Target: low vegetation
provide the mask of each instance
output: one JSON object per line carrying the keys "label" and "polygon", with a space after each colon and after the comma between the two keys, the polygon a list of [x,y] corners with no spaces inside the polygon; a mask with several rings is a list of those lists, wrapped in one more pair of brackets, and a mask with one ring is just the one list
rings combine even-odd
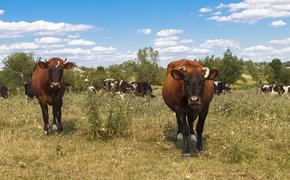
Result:
{"label": "low vegetation", "polygon": [[290,111],[289,98],[285,96],[278,97],[260,94],[259,90],[234,91],[230,94],[215,96],[210,107],[210,111],[206,121],[204,137],[205,148],[202,153],[197,154],[192,144],[192,158],[182,158],[182,142],[176,141],[176,122],[174,114],[165,105],[160,94],[160,87],[154,92],[156,98],[144,98],[128,95],[122,100],[116,96],[99,94],[95,97],[90,97],[85,93],[68,93],[64,95],[63,118],[64,133],[60,134],[53,132],[47,136],[43,136],[40,108],[36,100],[27,102],[24,96],[10,96],[7,100],[0,99],[0,172],[3,179],[93,179],[212,179],[216,178],[227,179],[290,179],[290,138],[289,134],[290,124]]}

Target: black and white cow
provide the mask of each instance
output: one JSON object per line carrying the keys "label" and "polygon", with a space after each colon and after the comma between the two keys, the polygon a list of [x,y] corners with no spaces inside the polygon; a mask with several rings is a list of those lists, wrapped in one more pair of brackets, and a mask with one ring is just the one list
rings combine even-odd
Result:
{"label": "black and white cow", "polygon": [[105,79],[102,83],[102,87],[105,91],[110,92],[112,92],[121,96],[121,98],[123,98],[125,93],[128,93],[133,91],[131,84],[130,84],[124,80],[116,80],[111,78],[109,79]]}
{"label": "black and white cow", "polygon": [[219,95],[225,93],[229,92],[230,93],[231,88],[224,83],[219,81],[214,81],[214,90],[215,94]]}
{"label": "black and white cow", "polygon": [[6,85],[0,84],[0,99],[1,97],[4,98],[8,98],[9,94],[9,91]]}
{"label": "black and white cow", "polygon": [[150,97],[153,97],[151,98],[155,97],[152,93],[153,91],[151,85],[150,85],[146,82],[132,82],[131,85],[133,89],[135,95],[139,96],[150,95]]}
{"label": "black and white cow", "polygon": [[31,83],[32,82],[27,81],[24,83],[25,95],[27,100],[32,100],[33,99],[35,95],[32,90]]}
{"label": "black and white cow", "polygon": [[265,84],[263,85],[262,85],[261,89],[262,93],[268,93],[272,95],[281,95],[285,93],[287,91],[285,90],[283,85],[271,85]]}

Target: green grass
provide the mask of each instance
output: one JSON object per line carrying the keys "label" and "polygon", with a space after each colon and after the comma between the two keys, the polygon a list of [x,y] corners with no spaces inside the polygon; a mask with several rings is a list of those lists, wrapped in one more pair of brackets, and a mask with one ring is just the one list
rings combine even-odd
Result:
{"label": "green grass", "polygon": [[[215,96],[211,104],[209,114],[206,120],[204,135],[204,152],[197,154],[193,144],[191,148],[193,156],[189,158],[182,158],[182,143],[176,141],[176,122],[174,114],[164,105],[159,89],[154,93],[158,96],[153,99],[143,98],[132,96],[125,96],[126,111],[128,111],[131,120],[129,136],[110,136],[106,139],[100,138],[92,138],[87,102],[87,94],[67,93],[64,98],[63,115],[64,134],[59,134],[52,131],[50,135],[44,136],[42,130],[42,121],[39,104],[35,101],[29,103],[22,96],[12,96],[6,100],[0,99],[0,179],[95,179],[290,179],[290,99],[285,96],[280,97],[266,95],[262,95],[255,90],[239,91],[234,91],[230,94]],[[98,115],[102,121],[106,120],[110,109],[113,104],[111,100],[103,97],[98,97],[99,102],[94,102],[99,105],[100,110]],[[123,102],[120,100],[115,100],[116,104]],[[102,126],[106,127],[106,123],[103,122]],[[50,107],[50,121],[52,116]]]}

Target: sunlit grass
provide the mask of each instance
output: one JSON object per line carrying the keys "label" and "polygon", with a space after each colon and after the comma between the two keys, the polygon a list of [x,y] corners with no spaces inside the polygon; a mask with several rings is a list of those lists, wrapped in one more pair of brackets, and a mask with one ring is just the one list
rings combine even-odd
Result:
{"label": "sunlit grass", "polygon": [[[262,95],[255,90],[241,91],[234,91],[230,94],[215,96],[211,104],[209,114],[206,121],[204,136],[205,148],[203,153],[197,154],[193,144],[191,147],[193,156],[186,159],[182,157],[182,143],[176,141],[176,122],[174,114],[164,105],[159,88],[154,93],[157,97],[152,99],[132,96],[124,96],[128,107],[124,107],[129,113],[132,123],[129,128],[131,131],[130,136],[113,136],[107,139],[99,138],[92,139],[89,118],[86,93],[77,94],[73,93],[66,94],[64,98],[63,115],[64,134],[59,134],[52,131],[50,135],[44,136],[42,130],[43,123],[41,117],[40,108],[36,100],[28,102],[21,96],[13,96],[5,100],[0,99],[0,168],[1,178],[8,179],[22,178],[29,179],[47,178],[68,179],[198,179],[226,178],[231,179],[241,178],[250,179],[290,179],[290,126],[290,99],[285,96],[278,97],[276,96]],[[94,102],[101,106],[100,118],[106,120],[109,106],[117,107],[120,99],[116,100],[114,105],[109,99],[100,96],[101,102]],[[52,117],[50,108],[50,121]]]}

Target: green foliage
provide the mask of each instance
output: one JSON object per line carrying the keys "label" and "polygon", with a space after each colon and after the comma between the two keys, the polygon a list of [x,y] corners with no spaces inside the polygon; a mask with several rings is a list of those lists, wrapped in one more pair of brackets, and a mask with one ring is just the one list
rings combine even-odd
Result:
{"label": "green foliage", "polygon": [[159,62],[159,52],[151,47],[146,47],[144,48],[139,50],[137,54],[137,81],[143,82],[141,81],[147,82],[150,84],[154,84],[156,85],[161,84],[164,78],[162,68],[160,68],[158,64]]}
{"label": "green foliage", "polygon": [[100,119],[99,113],[100,109],[100,104],[95,102],[99,102],[98,96],[94,96],[94,97],[90,94],[89,93],[87,98],[88,114],[88,121],[90,133],[92,139],[96,138],[101,129],[102,123]]}
{"label": "green foliage", "polygon": [[126,137],[132,134],[132,120],[131,113],[132,115],[131,109],[130,98],[127,100],[123,100],[116,96],[112,94],[108,94],[103,96],[98,95],[89,95],[87,100],[88,108],[88,120],[90,133],[92,138],[99,137],[103,138],[118,137]]}
{"label": "green foliage", "polygon": [[272,62],[267,65],[264,72],[266,77],[267,81],[272,84],[280,83],[285,84],[289,84],[290,82],[290,70],[286,68],[287,67],[283,64],[282,64],[281,60],[276,58],[277,59],[273,59]]}
{"label": "green foliage", "polygon": [[4,66],[3,71],[2,70],[0,80],[6,84],[8,84],[9,89],[13,91],[18,87],[22,87],[24,83],[24,81],[31,80],[32,71],[35,64],[34,60],[33,59],[33,54],[31,53],[15,52],[4,58],[3,62]]}
{"label": "green foliage", "polygon": [[233,55],[231,51],[228,48],[225,52],[218,69],[219,72],[218,79],[219,80],[225,83],[232,84],[239,79],[242,73],[242,61],[237,58],[237,56]]}

